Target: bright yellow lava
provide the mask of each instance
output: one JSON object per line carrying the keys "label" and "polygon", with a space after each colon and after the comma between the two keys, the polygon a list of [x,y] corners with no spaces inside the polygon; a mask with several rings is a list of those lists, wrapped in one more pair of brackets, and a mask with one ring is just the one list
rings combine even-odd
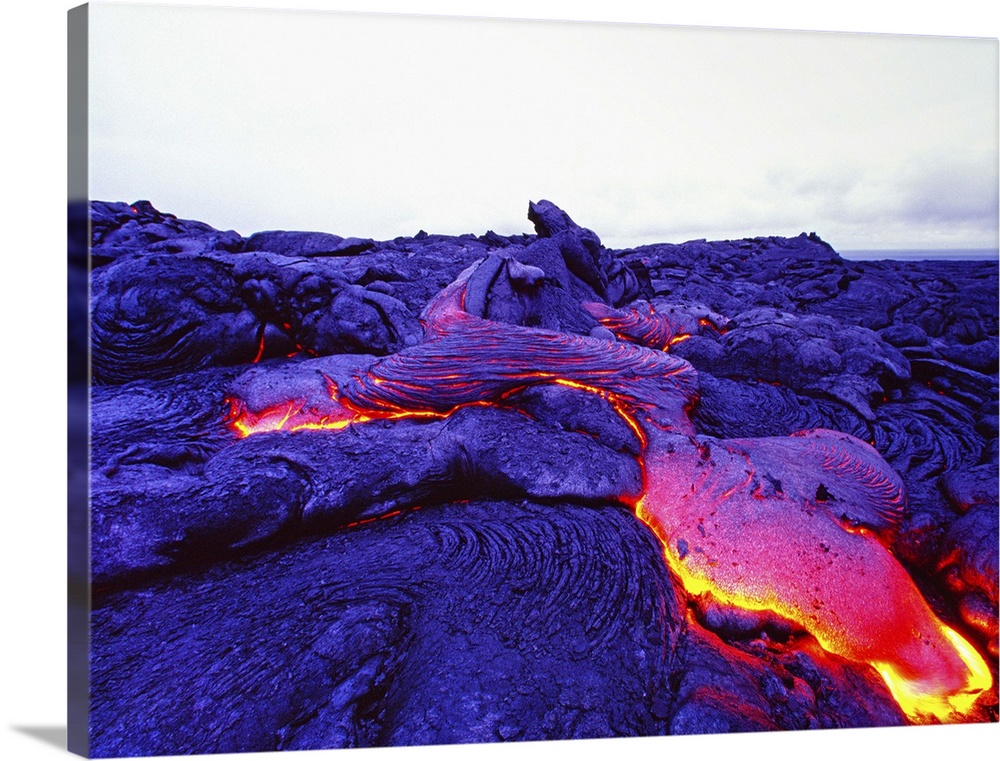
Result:
{"label": "bright yellow lava", "polygon": [[871,664],[882,676],[895,700],[911,720],[922,723],[932,718],[942,722],[952,721],[965,715],[971,710],[981,694],[992,687],[993,681],[988,665],[978,652],[960,635],[952,629],[942,624],[941,632],[952,644],[959,656],[969,669],[969,676],[965,688],[952,694],[937,694],[933,692],[934,685],[922,685],[917,681],[904,679],[890,664],[876,662]]}

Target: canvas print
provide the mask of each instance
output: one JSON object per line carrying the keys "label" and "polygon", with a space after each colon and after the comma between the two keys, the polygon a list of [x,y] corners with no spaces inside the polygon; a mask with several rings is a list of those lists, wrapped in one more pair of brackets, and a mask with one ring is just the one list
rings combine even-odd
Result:
{"label": "canvas print", "polygon": [[82,755],[116,757],[984,722],[998,721],[998,328],[996,40],[851,35],[95,4],[71,12],[85,49],[86,196],[70,202],[70,436],[82,458],[71,463],[70,744]]}

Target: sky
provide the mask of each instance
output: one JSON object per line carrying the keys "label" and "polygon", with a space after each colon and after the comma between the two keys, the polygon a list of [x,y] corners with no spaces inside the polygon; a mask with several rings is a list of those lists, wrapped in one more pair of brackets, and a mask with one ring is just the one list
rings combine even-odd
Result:
{"label": "sky", "polygon": [[90,194],[95,200],[149,200],[162,210],[246,235],[265,229],[305,229],[383,239],[425,231],[439,233],[532,231],[526,215],[528,200],[550,199],[612,246],[816,232],[839,250],[903,248],[995,248],[998,244],[998,153],[997,40],[989,39],[433,17],[97,3],[90,10]]}

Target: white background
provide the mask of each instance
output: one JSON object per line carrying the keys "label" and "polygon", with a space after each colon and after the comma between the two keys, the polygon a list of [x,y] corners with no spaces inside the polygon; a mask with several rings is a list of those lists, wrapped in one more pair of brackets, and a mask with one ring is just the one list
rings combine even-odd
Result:
{"label": "white background", "polygon": [[[3,27],[3,125],[4,129],[2,270],[3,344],[0,350],[7,443],[2,459],[6,488],[3,501],[2,604],[0,758],[25,760],[61,758],[65,752],[36,736],[53,737],[65,723],[65,291],[65,14],[72,3],[24,0],[6,6]],[[230,2],[237,6],[432,13],[539,18],[997,37],[999,12],[986,2],[958,0],[919,7],[907,2],[847,2],[812,4],[775,1],[660,4],[622,0],[611,2],[506,1],[318,2]],[[991,757],[1000,743],[1000,725],[761,734],[702,738],[687,737],[435,748],[305,752],[294,758],[452,759],[593,758],[621,755],[640,759],[664,757],[758,759],[794,756],[810,759],[888,758],[896,760]],[[221,760],[277,758],[271,754],[214,756]]]}

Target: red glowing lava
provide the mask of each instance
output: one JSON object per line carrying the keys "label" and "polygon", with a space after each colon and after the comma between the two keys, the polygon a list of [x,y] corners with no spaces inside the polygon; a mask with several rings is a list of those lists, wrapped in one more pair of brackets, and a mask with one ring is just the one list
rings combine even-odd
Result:
{"label": "red glowing lava", "polygon": [[[940,622],[888,547],[906,502],[899,478],[870,446],[846,434],[817,430],[782,438],[731,440],[697,438],[688,414],[698,391],[696,373],[688,362],[636,342],[664,349],[689,336],[676,333],[663,315],[588,305],[592,314],[621,337],[637,343],[614,342],[490,322],[462,311],[469,269],[435,299],[424,312],[425,342],[380,360],[339,388],[330,383],[330,403],[319,410],[293,400],[257,412],[232,399],[230,425],[239,437],[279,430],[336,429],[371,420],[421,417],[442,418],[467,405],[495,404],[528,385],[557,384],[602,397],[631,426],[642,445],[643,492],[635,503],[636,513],[663,543],[666,562],[691,596],[707,594],[724,604],[777,613],[811,633],[828,652],[874,667],[911,721],[959,720],[994,683],[989,668],[971,644]],[[837,494],[837,513],[827,503],[831,490]]]}
{"label": "red glowing lava", "polygon": [[258,331],[258,347],[257,352],[252,361],[254,363],[258,363],[264,355],[265,349],[265,336],[266,326],[262,324]]}
{"label": "red glowing lava", "polygon": [[634,308],[615,310],[601,303],[589,302],[582,306],[603,325],[612,331],[618,338],[651,348],[665,350],[671,345],[690,336],[685,335],[681,337],[675,334],[674,326],[666,315],[660,314],[649,304],[645,310]]}

